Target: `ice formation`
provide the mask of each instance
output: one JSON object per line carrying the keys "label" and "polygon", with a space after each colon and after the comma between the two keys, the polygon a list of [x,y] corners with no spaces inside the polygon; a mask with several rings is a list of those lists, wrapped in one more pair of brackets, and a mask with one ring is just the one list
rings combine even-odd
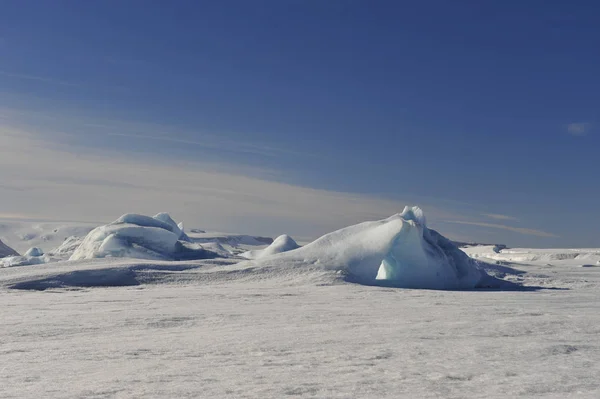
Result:
{"label": "ice formation", "polygon": [[7,245],[5,244],[0,240],[0,258],[11,256],[19,256],[18,252],[17,252],[13,249]]}
{"label": "ice formation", "polygon": [[49,251],[48,253],[55,256],[62,257],[70,257],[76,249],[80,246],[83,241],[84,237],[73,236],[69,236],[57,247]]}
{"label": "ice formation", "polygon": [[34,265],[43,264],[52,261],[57,260],[49,256],[45,255],[42,249],[37,247],[31,247],[22,257],[13,251],[17,255],[8,256],[0,259],[0,267],[10,267],[19,266]]}
{"label": "ice formation", "polygon": [[7,257],[0,259],[0,267],[9,267],[22,266],[37,265],[44,264],[50,262],[56,261],[58,260],[45,255],[37,256],[29,256],[25,255],[23,256],[13,256]]}
{"label": "ice formation", "polygon": [[206,250],[199,244],[189,242],[189,239],[182,229],[183,225],[178,225],[167,213],[160,213],[153,217],[135,214],[126,214],[110,224],[98,227],[91,231],[72,254],[69,260],[76,260],[109,257],[124,257],[163,260],[183,260],[212,258],[218,256],[216,253]]}
{"label": "ice formation", "polygon": [[24,255],[24,256],[31,257],[37,257],[42,256],[44,255],[44,251],[41,248],[37,247],[31,247]]}
{"label": "ice formation", "polygon": [[379,221],[365,222],[330,233],[299,249],[255,261],[264,265],[311,265],[328,270],[337,270],[345,274],[349,280],[365,284],[391,285],[406,288],[445,289],[470,289],[481,285],[487,274],[479,268],[477,262],[470,258],[450,241],[433,230],[427,229],[425,218],[421,209],[417,207],[406,207],[403,212]]}
{"label": "ice formation", "polygon": [[427,228],[423,213],[419,207],[407,208],[399,216],[402,220],[402,225],[398,233],[391,242],[391,247],[381,262],[376,279],[389,281],[408,288],[474,288],[482,280],[483,274],[475,262],[449,240],[433,230]]}
{"label": "ice formation", "polygon": [[267,247],[265,249],[248,251],[240,255],[248,259],[259,259],[268,256],[289,251],[299,248],[299,245],[289,236],[284,234],[278,237]]}

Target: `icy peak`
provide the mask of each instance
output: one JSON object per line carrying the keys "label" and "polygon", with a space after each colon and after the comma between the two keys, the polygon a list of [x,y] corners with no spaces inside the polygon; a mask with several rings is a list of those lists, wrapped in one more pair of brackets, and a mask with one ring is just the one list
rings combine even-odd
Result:
{"label": "icy peak", "polygon": [[421,227],[426,227],[426,220],[425,215],[423,211],[420,207],[416,206],[408,207],[410,206],[405,206],[404,210],[398,215],[406,221],[414,221],[418,225],[423,226]]}
{"label": "icy peak", "polygon": [[12,248],[5,244],[0,240],[0,258],[12,256],[19,256],[19,254]]}

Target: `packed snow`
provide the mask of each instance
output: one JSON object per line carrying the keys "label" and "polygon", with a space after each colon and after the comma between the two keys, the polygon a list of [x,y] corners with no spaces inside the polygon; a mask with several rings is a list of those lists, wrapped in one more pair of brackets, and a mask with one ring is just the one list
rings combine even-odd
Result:
{"label": "packed snow", "polygon": [[[497,246],[472,246],[461,249],[428,227],[421,211],[411,207],[385,220],[363,223],[336,231],[298,249],[279,244],[290,240],[189,231],[165,216],[149,217],[130,214],[88,233],[72,235],[52,248],[22,249],[23,260],[47,259],[38,266],[0,268],[0,397],[224,397],[247,398],[313,397],[444,398],[488,397],[600,398],[600,344],[600,249],[514,249]],[[200,247],[217,255],[212,259],[186,259],[186,248],[192,253]],[[445,290],[404,289],[412,284]],[[239,255],[252,251],[256,256],[251,261]],[[77,252],[86,256],[68,261]],[[279,250],[265,254],[270,246]]]}

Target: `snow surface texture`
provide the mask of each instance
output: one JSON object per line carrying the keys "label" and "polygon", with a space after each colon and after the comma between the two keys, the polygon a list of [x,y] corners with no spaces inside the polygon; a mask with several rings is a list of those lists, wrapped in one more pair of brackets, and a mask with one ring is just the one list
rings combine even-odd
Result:
{"label": "snow surface texture", "polygon": [[[0,398],[154,397],[309,398],[600,398],[600,342],[600,267],[581,267],[592,260],[560,259],[550,254],[570,252],[566,250],[518,250],[550,259],[521,263],[481,264],[487,272],[515,282],[509,290],[438,291],[365,286],[324,279],[321,268],[286,274],[291,268],[258,268],[250,262],[231,266],[233,259],[168,262],[111,258],[52,263],[37,267],[0,268]],[[492,246],[468,249],[482,261],[495,254]]]}
{"label": "snow surface texture", "polygon": [[179,260],[213,258],[220,255],[205,249],[199,244],[190,242],[189,238],[182,230],[183,225],[178,225],[167,213],[160,213],[153,217],[135,214],[125,214],[112,223],[98,227],[91,231],[72,254],[69,260],[77,260],[110,257],[124,257],[155,260]]}
{"label": "snow surface texture", "polygon": [[277,254],[293,250],[299,248],[299,246],[290,236],[286,235],[281,235],[274,240],[267,248],[259,250],[252,250],[241,254],[242,257],[249,259],[258,259]]}
{"label": "snow surface texture", "polygon": [[436,232],[427,228],[423,212],[417,207],[406,207],[403,212],[383,220],[358,224],[328,234],[305,246],[293,251],[265,257],[252,261],[258,267],[283,267],[300,269],[306,267],[341,272],[351,281],[366,284],[387,285],[406,288],[452,289],[470,289],[493,283],[487,274],[479,268],[478,264],[448,240]]}
{"label": "snow surface texture", "polygon": [[[446,267],[469,264],[440,235],[426,228],[423,215],[412,208],[387,220],[360,224],[327,235],[302,248],[240,263],[237,257],[184,261],[143,260],[111,257],[47,263],[41,266],[0,268],[0,394],[1,398],[126,397],[195,397],[270,398],[295,397],[344,398],[538,398],[600,398],[600,343],[600,266],[600,249],[559,250],[503,249],[492,246],[469,247],[464,250],[480,261],[472,264],[503,282],[494,290],[414,290],[347,284],[345,276],[365,276],[364,282],[381,283],[377,275],[403,276],[406,259],[414,259],[421,268],[437,257],[445,261]],[[211,233],[192,233],[183,245],[198,245],[228,254],[228,248],[248,249],[239,243],[269,244],[248,235],[241,239]],[[148,219],[128,218],[110,226],[161,229],[176,235],[173,228],[159,227]],[[42,255],[69,253],[82,242],[81,238],[71,237],[57,248]],[[431,279],[434,273],[426,269],[410,278]],[[460,278],[444,269],[439,276]],[[106,241],[107,250],[123,242]],[[407,251],[403,245],[416,244]]]}

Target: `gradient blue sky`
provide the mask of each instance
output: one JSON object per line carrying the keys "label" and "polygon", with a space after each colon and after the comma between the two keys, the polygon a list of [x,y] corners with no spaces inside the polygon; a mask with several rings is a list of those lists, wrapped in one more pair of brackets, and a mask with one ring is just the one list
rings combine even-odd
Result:
{"label": "gradient blue sky", "polygon": [[[5,1],[0,1],[0,123],[7,133],[1,138],[6,152],[27,145],[31,164],[56,150],[73,155],[73,183],[96,181],[75,160],[95,156],[152,163],[155,168],[176,160],[182,170],[199,168],[281,184],[294,190],[312,189],[365,198],[365,217],[389,211],[376,201],[392,204],[416,203],[433,210],[432,226],[455,238],[533,246],[600,246],[599,174],[600,132],[600,4],[596,1],[353,1],[349,0],[205,1]],[[70,192],[78,189],[77,183],[64,188],[68,208],[58,212],[40,192],[23,202],[11,181],[31,181],[30,191],[40,169],[53,168],[51,163],[32,167],[28,175],[7,172],[5,168],[28,169],[5,163],[0,190],[11,190],[13,202],[5,203],[4,214],[66,218],[66,210],[80,209],[87,220],[112,219],[100,204],[89,209],[74,201]],[[273,233],[279,229],[296,232],[283,206],[277,213],[263,210],[253,216],[239,214],[236,222],[215,217],[210,227]],[[201,224],[205,213],[214,212],[204,206],[181,208],[176,196],[155,205],[195,224]],[[326,226],[305,226],[296,233],[311,236],[347,221],[334,219]],[[142,198],[123,199],[121,213],[133,211]],[[244,189],[238,188],[240,208],[245,205]],[[266,204],[271,194],[261,191]],[[58,193],[47,198],[62,201]],[[290,215],[300,208],[290,205]],[[106,176],[104,187],[114,178]],[[317,200],[308,207],[319,208]]]}

